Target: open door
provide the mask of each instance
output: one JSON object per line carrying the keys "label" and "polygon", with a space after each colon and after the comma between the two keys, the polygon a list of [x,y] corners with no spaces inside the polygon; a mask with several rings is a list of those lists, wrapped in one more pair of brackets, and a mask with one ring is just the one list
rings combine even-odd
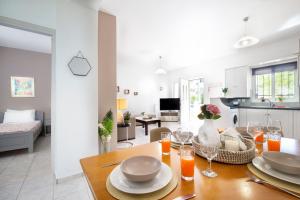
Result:
{"label": "open door", "polygon": [[181,105],[180,116],[181,126],[188,126],[189,120],[189,99],[188,84],[189,84],[188,80],[182,79],[180,79],[180,97]]}

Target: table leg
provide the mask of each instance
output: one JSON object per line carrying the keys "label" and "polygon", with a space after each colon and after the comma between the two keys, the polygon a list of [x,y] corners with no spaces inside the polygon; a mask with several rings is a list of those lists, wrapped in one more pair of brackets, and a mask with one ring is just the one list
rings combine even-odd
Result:
{"label": "table leg", "polygon": [[145,123],[145,135],[148,135],[148,123]]}
{"label": "table leg", "polygon": [[161,127],[161,121],[158,121],[158,127]]}

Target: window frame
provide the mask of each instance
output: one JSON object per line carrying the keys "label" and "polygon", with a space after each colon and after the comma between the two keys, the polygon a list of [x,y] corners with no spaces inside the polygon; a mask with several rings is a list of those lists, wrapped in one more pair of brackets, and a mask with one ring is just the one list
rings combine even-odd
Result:
{"label": "window frame", "polygon": [[[270,66],[274,65],[283,64],[291,62],[297,62],[297,67],[295,71],[294,69],[295,78],[294,83],[295,93],[294,98],[292,98],[284,99],[284,102],[299,102],[299,84],[298,86],[299,78],[299,67],[298,69],[299,64],[297,60],[293,60],[291,61],[287,61],[279,63],[264,65],[265,66],[255,67],[251,68],[251,70],[261,68]],[[260,98],[257,98],[256,95],[256,89],[257,91],[256,85],[257,87],[256,80],[256,76],[258,75],[253,75],[253,73],[251,78],[252,82],[252,89],[253,87],[252,94],[252,101],[256,102],[260,102]],[[278,101],[275,97],[275,73],[277,72],[271,72],[271,91],[272,97],[269,99],[273,102],[278,102]]]}

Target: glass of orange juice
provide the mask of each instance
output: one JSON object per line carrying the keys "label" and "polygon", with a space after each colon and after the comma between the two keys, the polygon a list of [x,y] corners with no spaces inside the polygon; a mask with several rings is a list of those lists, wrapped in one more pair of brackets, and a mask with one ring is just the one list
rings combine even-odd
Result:
{"label": "glass of orange juice", "polygon": [[267,142],[268,146],[268,151],[280,151],[281,138],[281,134],[277,132],[271,132],[268,134],[268,138]]}
{"label": "glass of orange juice", "polygon": [[182,179],[187,180],[185,181],[190,181],[194,179],[194,148],[191,146],[184,145],[184,146],[180,148],[180,152],[181,170],[181,175]]}
{"label": "glass of orange juice", "polygon": [[171,142],[171,133],[169,132],[165,132],[161,133],[161,140],[162,154],[164,155],[168,155],[170,154]]}

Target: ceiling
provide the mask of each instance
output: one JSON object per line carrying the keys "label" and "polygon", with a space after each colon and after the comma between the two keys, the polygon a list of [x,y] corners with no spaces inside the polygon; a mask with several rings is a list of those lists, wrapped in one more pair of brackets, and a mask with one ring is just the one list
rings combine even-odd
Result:
{"label": "ceiling", "polygon": [[49,36],[44,35],[31,32],[13,28],[0,25],[0,46],[1,46],[20,49],[50,54],[51,52],[51,37]]}
{"label": "ceiling", "polygon": [[248,29],[248,34],[259,38],[261,42],[253,48],[295,35],[300,33],[300,0],[267,0],[228,0],[224,1],[216,0],[132,0],[102,0],[100,5],[101,9],[117,16],[118,32],[117,31],[118,51],[118,63],[122,66],[136,64],[145,67],[157,66],[159,54],[164,57],[164,66],[169,70],[198,64],[205,61],[235,53],[244,49],[233,49],[233,45],[244,33],[244,24],[242,20],[245,16],[249,16]]}

